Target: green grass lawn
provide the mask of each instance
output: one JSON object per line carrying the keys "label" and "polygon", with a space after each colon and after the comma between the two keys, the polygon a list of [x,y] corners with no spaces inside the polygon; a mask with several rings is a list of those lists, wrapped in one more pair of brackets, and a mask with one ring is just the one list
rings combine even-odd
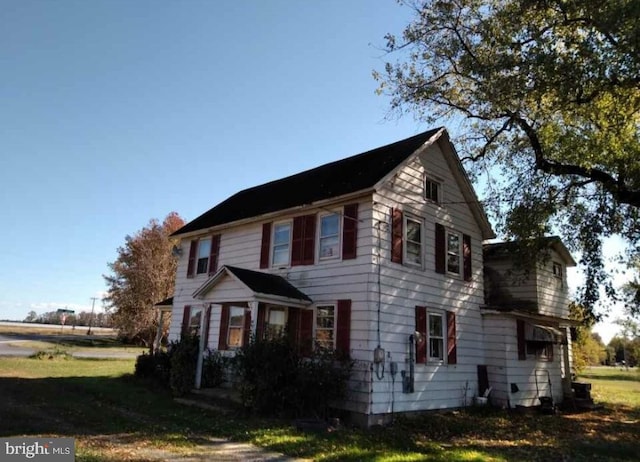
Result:
{"label": "green grass lawn", "polygon": [[140,456],[140,448],[162,448],[178,453],[185,453],[213,436],[248,442],[291,455],[322,461],[475,461],[637,460],[640,453],[640,409],[637,402],[640,378],[635,371],[626,372],[595,369],[585,372],[584,379],[593,383],[594,396],[606,406],[604,410],[580,414],[547,416],[483,409],[428,414],[414,419],[398,419],[393,426],[366,431],[346,428],[319,434],[298,432],[286,421],[249,418],[231,413],[224,414],[177,404],[166,392],[143,385],[130,376],[135,363],[130,360],[48,360],[0,358],[0,436],[32,435],[69,436],[76,438],[78,461],[131,461],[154,460]]}

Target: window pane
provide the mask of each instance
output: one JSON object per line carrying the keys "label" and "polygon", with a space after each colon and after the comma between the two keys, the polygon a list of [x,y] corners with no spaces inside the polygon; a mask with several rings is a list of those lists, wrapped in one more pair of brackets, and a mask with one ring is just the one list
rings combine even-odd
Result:
{"label": "window pane", "polygon": [[438,315],[433,315],[429,314],[429,337],[442,337],[443,332],[442,323],[442,316]]}
{"label": "window pane", "polygon": [[421,243],[421,227],[420,223],[411,220],[407,220],[407,240],[418,243]]}
{"label": "window pane", "polygon": [[189,330],[192,335],[199,335],[200,328],[202,315],[202,309],[198,308],[192,308],[190,316],[189,325]]}
{"label": "window pane", "polygon": [[459,256],[457,255],[449,255],[448,258],[448,266],[447,270],[452,273],[460,273]]}
{"label": "window pane", "polygon": [[198,246],[198,258],[208,258],[210,254],[211,246],[211,240],[209,239],[204,239],[199,241]]}
{"label": "window pane", "polygon": [[459,236],[455,234],[449,234],[448,237],[448,251],[458,253],[459,251]]}
{"label": "window pane", "polygon": [[229,329],[228,342],[228,346],[231,347],[241,347],[242,345],[242,339],[243,337],[241,328],[234,327],[230,327]]}
{"label": "window pane", "polygon": [[318,317],[324,317],[328,316],[333,317],[334,313],[334,307],[332,306],[321,306],[317,308]]}
{"label": "window pane", "polygon": [[288,244],[290,240],[290,223],[284,224],[278,224],[274,226],[274,246],[279,245]]}
{"label": "window pane", "polygon": [[407,258],[409,262],[421,264],[421,248],[420,244],[416,244],[411,242],[407,242]]}
{"label": "window pane", "polygon": [[331,215],[323,216],[321,219],[321,225],[320,236],[322,237],[334,235],[338,235],[339,231],[339,217],[336,213]]}
{"label": "window pane", "polygon": [[209,259],[207,258],[199,258],[197,262],[197,269],[196,273],[198,274],[202,274],[207,272],[208,271],[208,267]]}
{"label": "window pane", "polygon": [[289,262],[289,250],[287,245],[286,247],[274,248],[273,261],[273,265],[287,265]]}
{"label": "window pane", "polygon": [[320,244],[320,257],[330,257],[339,255],[339,236],[329,237],[321,239]]}
{"label": "window pane", "polygon": [[232,307],[230,311],[229,325],[236,327],[243,327],[244,323],[244,308],[236,307]]}
{"label": "window pane", "polygon": [[454,234],[447,234],[447,269],[449,272],[459,274],[460,272],[460,239],[458,235]]}
{"label": "window pane", "polygon": [[429,357],[435,359],[443,359],[443,339],[437,339],[431,338],[429,348]]}

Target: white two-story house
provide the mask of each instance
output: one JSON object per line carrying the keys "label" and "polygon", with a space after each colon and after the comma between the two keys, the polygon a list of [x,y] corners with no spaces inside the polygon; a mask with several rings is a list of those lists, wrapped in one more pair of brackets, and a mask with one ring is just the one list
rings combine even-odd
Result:
{"label": "white two-story house", "polygon": [[[460,407],[472,403],[472,398],[491,386],[501,404],[510,405],[509,383],[520,380],[521,395],[530,392],[530,377],[514,369],[509,355],[519,352],[518,334],[524,314],[515,306],[492,307],[485,299],[483,242],[496,237],[445,130],[441,128],[237,193],[185,225],[173,235],[178,241],[178,265],[175,293],[167,308],[171,310],[170,340],[177,340],[183,332],[199,332],[206,347],[231,353],[248,342],[251,334],[261,337],[289,331],[304,352],[319,344],[349,354],[355,363],[348,399],[339,406],[365,426],[385,422],[392,413]],[[535,370],[539,360],[554,365],[562,355],[556,354],[552,361],[531,349],[532,361],[523,361]],[[564,312],[548,318],[554,335],[562,335]],[[526,325],[540,325],[541,312]],[[573,262],[567,253],[561,253],[563,265]]]}

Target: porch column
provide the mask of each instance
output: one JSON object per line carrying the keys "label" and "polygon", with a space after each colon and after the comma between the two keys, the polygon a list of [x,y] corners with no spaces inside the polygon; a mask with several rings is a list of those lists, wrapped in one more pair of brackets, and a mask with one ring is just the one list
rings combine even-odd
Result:
{"label": "porch column", "polygon": [[257,325],[258,309],[259,302],[255,301],[249,301],[248,305],[251,311],[251,337],[255,337],[257,329]]}
{"label": "porch column", "polygon": [[568,332],[569,328],[563,328],[564,334],[562,338],[562,356],[564,375],[562,382],[563,388],[563,394],[567,395],[571,395],[572,391],[572,379],[571,358],[570,349],[571,351],[570,338],[570,333]]}
{"label": "porch column", "polygon": [[209,322],[206,315],[208,309],[203,307],[200,323],[200,328],[199,345],[196,368],[195,382],[194,386],[196,390],[201,388],[202,375],[203,361],[203,356],[206,344],[206,341],[204,333]]}
{"label": "porch column", "polygon": [[162,335],[163,326],[164,318],[164,311],[162,308],[158,308],[157,321],[158,328],[156,334],[153,345],[153,354],[160,350],[160,346]]}

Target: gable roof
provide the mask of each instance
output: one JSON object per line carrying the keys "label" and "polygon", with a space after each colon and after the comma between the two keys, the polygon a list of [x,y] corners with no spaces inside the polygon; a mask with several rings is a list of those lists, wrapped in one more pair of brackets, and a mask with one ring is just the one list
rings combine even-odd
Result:
{"label": "gable roof", "polygon": [[294,207],[306,205],[322,200],[337,197],[371,188],[386,175],[393,170],[443,128],[437,128],[394,143],[302,172],[291,176],[240,191],[188,223],[171,235],[176,236],[232,222]]}
{"label": "gable roof", "polygon": [[308,296],[299,290],[282,277],[278,275],[226,265],[224,265],[211,277],[193,293],[193,298],[201,298],[211,290],[226,276],[230,276],[238,281],[253,293],[253,298],[277,298],[292,301],[296,301],[304,305],[309,305],[312,301]]}
{"label": "gable roof", "polygon": [[[518,249],[519,243],[516,241],[506,241],[502,242],[488,243],[483,245],[483,252],[485,260],[489,260],[493,258],[512,258]],[[541,238],[540,244],[544,247],[551,249],[557,252],[567,266],[572,267],[577,265],[577,264],[573,257],[559,236],[548,236]]]}

